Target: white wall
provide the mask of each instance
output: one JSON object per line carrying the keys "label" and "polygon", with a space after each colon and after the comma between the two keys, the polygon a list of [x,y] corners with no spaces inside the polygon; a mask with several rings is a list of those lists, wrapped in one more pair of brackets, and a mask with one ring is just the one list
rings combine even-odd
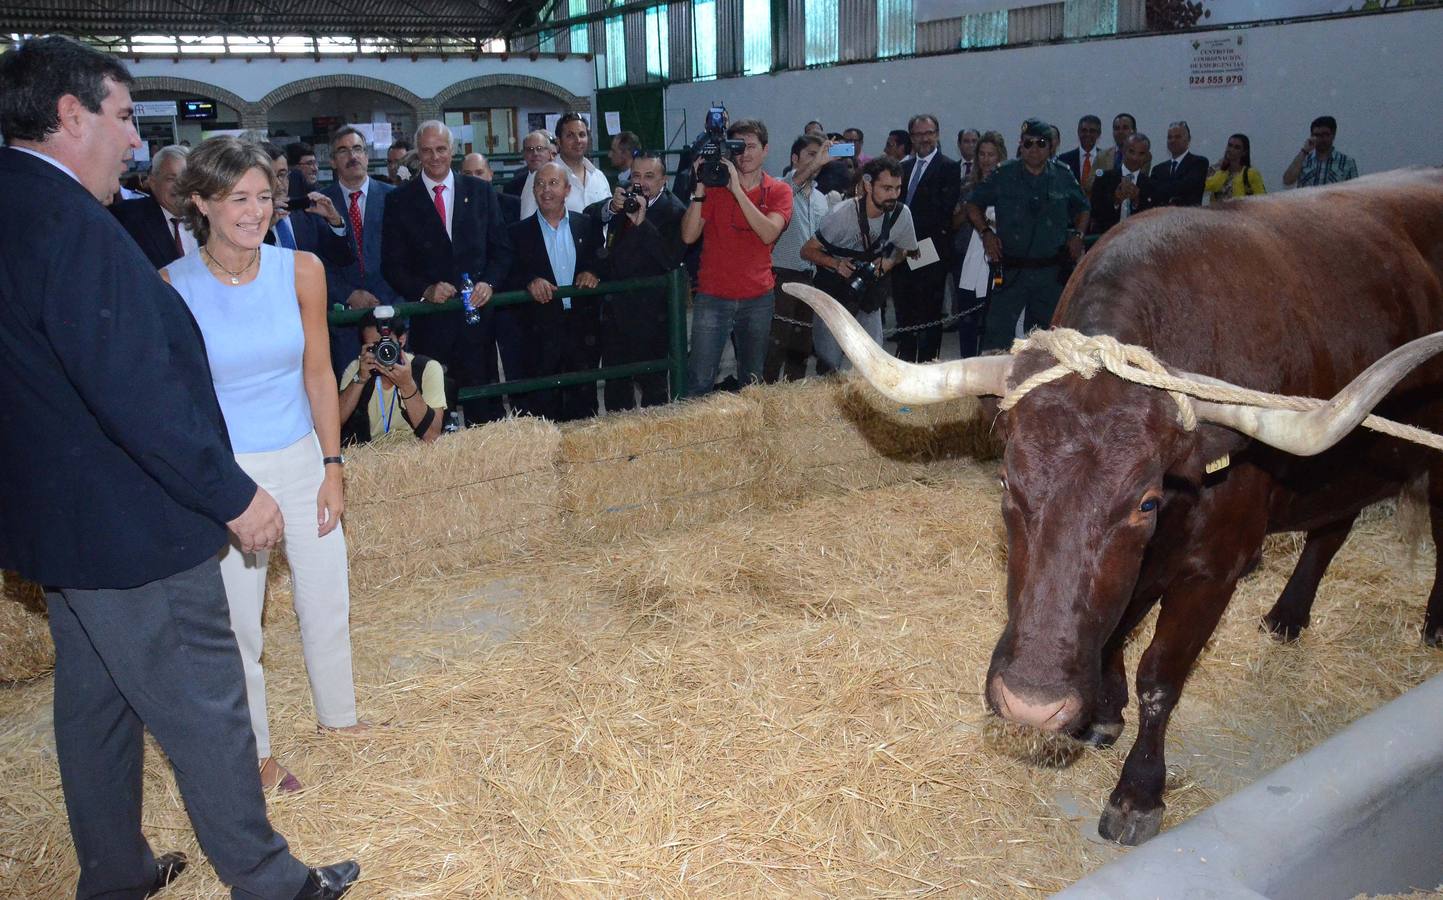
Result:
{"label": "white wall", "polygon": [[725,101],[732,118],[761,117],[770,131],[769,171],[780,172],[792,140],[808,119],[819,118],[830,131],[856,125],[867,133],[866,154],[879,153],[889,129],[905,127],[909,113],[932,112],[941,119],[944,153],[955,156],[955,134],[960,127],[995,128],[1006,136],[1011,154],[1024,117],[1039,116],[1059,125],[1066,149],[1075,145],[1075,123],[1083,113],[1096,113],[1104,119],[1104,144],[1112,116],[1121,110],[1136,114],[1140,129],[1153,139],[1155,159],[1167,154],[1163,143],[1168,120],[1187,119],[1194,137],[1193,150],[1216,160],[1231,132],[1245,132],[1251,137],[1254,165],[1262,170],[1269,189],[1281,188],[1281,174],[1299,148],[1315,115],[1332,114],[1339,120],[1338,149],[1356,158],[1363,174],[1418,163],[1443,164],[1443,9],[1429,9],[1241,30],[1247,45],[1246,85],[1238,88],[1192,89],[1186,84],[1192,40],[1219,33],[1126,38],[862,64],[671,86],[664,105],[685,108],[691,133],[696,133],[713,98]]}
{"label": "white wall", "polygon": [[594,66],[578,55],[563,61],[513,56],[504,62],[494,57],[484,57],[473,63],[469,58],[422,58],[390,57],[384,61],[374,57],[357,57],[352,63],[343,58],[322,57],[320,61],[290,58],[283,62],[261,56],[249,61],[243,57],[219,58],[183,58],[177,63],[171,58],[143,58],[137,63],[132,57],[123,60],[133,76],[188,78],[222,87],[249,101],[257,101],[279,86],[308,78],[338,74],[366,76],[393,83],[424,99],[433,97],[444,88],[467,79],[490,74],[506,74],[535,77],[560,85],[578,96],[590,96],[594,90]]}

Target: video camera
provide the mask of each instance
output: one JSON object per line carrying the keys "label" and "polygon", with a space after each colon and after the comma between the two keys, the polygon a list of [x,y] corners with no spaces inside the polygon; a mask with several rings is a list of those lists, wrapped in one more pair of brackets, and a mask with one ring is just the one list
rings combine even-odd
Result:
{"label": "video camera", "polygon": [[708,187],[726,187],[729,182],[729,174],[721,161],[733,159],[745,150],[745,142],[726,138],[727,119],[725,106],[717,101],[708,111],[705,123],[705,132],[692,148],[694,156],[702,160],[698,175],[699,182]]}
{"label": "video camera", "polygon": [[384,305],[376,307],[373,311],[380,339],[369,347],[378,365],[389,368],[397,364],[402,355],[402,347],[393,335],[392,324],[395,313],[393,306]]}
{"label": "video camera", "polygon": [[642,208],[646,201],[639,185],[632,181],[624,188],[623,197],[623,210],[625,214],[630,215],[634,214]]}

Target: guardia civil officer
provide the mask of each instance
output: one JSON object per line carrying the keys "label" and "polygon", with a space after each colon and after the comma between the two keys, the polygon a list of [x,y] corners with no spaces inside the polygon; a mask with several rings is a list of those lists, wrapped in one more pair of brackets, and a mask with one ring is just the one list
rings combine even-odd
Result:
{"label": "guardia civil officer", "polygon": [[[1022,134],[1021,158],[1002,163],[991,177],[974,188],[965,205],[966,215],[981,236],[988,260],[1000,269],[1001,285],[993,288],[980,349],[1006,349],[1014,338],[1020,317],[1025,330],[1049,326],[1071,266],[1083,253],[1082,235],[1087,227],[1089,206],[1080,186],[1065,167],[1050,164],[1050,125],[1033,120]],[[996,207],[996,232],[987,223],[983,210]]]}

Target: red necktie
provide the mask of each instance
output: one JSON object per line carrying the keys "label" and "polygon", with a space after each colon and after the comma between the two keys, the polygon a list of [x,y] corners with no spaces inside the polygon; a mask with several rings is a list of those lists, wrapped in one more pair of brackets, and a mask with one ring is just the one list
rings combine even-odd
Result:
{"label": "red necktie", "polygon": [[438,185],[433,188],[434,198],[434,206],[444,226],[446,219],[446,207],[442,194],[445,189],[445,185]]}
{"label": "red necktie", "polygon": [[[355,251],[361,274],[365,274],[366,266],[363,251],[363,221],[359,205],[359,200],[363,195],[363,191],[355,191],[350,194],[349,216],[353,231],[355,244]],[[437,197],[439,204],[439,193]]]}
{"label": "red necktie", "polygon": [[179,230],[179,219],[175,217],[170,217],[170,221],[172,225],[175,248],[178,256],[184,256],[185,252]]}
{"label": "red necktie", "polygon": [[1083,160],[1081,169],[1082,177],[1082,181],[1085,185],[1091,174],[1092,168],[1091,153],[1083,153]]}

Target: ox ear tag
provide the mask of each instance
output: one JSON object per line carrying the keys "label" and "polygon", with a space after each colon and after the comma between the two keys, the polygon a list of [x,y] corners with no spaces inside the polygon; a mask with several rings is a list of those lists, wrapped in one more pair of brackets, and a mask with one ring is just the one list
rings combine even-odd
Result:
{"label": "ox ear tag", "polygon": [[1222,470],[1230,465],[1230,454],[1224,454],[1224,455],[1206,464],[1204,468],[1205,473],[1210,475]]}

